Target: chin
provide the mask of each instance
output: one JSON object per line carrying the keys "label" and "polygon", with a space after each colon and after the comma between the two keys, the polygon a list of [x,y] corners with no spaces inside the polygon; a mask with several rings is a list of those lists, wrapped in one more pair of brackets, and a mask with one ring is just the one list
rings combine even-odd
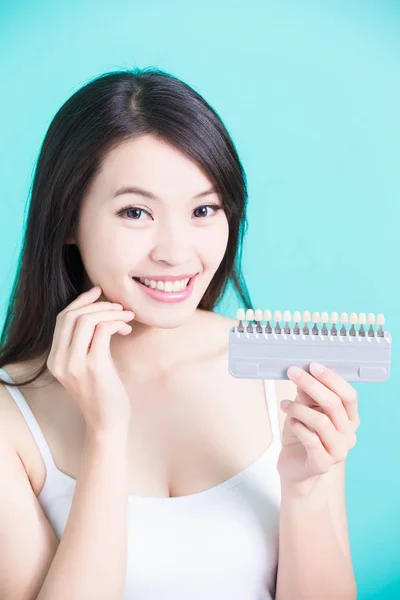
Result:
{"label": "chin", "polygon": [[147,314],[141,316],[137,313],[134,319],[130,322],[131,326],[136,321],[141,323],[146,326],[164,329],[173,329],[181,327],[185,323],[195,314],[195,310],[193,311],[183,313],[183,310],[179,313],[165,312],[161,315],[152,315],[148,308],[146,310]]}

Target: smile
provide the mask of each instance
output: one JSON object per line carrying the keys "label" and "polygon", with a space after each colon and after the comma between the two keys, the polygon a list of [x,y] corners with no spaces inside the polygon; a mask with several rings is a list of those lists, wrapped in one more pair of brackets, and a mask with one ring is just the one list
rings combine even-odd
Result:
{"label": "smile", "polygon": [[[165,282],[144,280],[141,278],[133,277],[132,280],[136,282],[144,293],[154,300],[165,302],[178,302],[183,301],[190,297],[194,286],[194,283],[198,274],[198,273],[188,280],[184,280],[180,282]],[[178,287],[178,289],[174,289],[174,285]]]}

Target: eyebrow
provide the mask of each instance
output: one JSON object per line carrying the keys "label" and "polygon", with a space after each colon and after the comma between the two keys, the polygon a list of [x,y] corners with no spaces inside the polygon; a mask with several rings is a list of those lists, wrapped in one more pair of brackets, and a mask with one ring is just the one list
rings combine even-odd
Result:
{"label": "eyebrow", "polygon": [[[139,187],[135,186],[124,186],[116,191],[112,197],[116,197],[120,195],[127,194],[137,194],[156,201],[163,201],[159,197],[152,193]],[[218,193],[215,187],[211,188],[192,197],[194,199],[206,196],[212,194],[216,194]]]}

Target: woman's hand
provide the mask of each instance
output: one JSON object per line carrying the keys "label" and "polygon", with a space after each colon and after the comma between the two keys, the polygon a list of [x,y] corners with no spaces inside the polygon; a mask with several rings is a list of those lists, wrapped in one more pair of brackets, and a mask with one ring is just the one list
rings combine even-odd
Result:
{"label": "woman's hand", "polygon": [[311,363],[310,368],[312,374],[300,369],[300,376],[296,378],[291,375],[291,369],[288,370],[288,376],[297,386],[297,395],[295,401],[291,401],[288,408],[281,407],[287,415],[282,433],[282,447],[277,466],[282,484],[298,487],[309,486],[320,479],[321,475],[329,472],[332,466],[345,460],[349,450],[356,445],[356,431],[360,424],[357,393],[353,386],[325,366],[323,373],[317,374],[313,367],[318,363]]}
{"label": "woman's hand", "polygon": [[131,407],[128,395],[115,366],[110,353],[110,344],[111,336],[116,333],[127,335],[133,329],[124,321],[132,321],[135,315],[132,311],[123,311],[122,305],[109,302],[95,302],[101,292],[101,288],[97,286],[79,296],[57,315],[51,350],[47,360],[47,367],[54,376],[70,393],[80,408],[88,428],[93,432],[127,431],[131,415]]}

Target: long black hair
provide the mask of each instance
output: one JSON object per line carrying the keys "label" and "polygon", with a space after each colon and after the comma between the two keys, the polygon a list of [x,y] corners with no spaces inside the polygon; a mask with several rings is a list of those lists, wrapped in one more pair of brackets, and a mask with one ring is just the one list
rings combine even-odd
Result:
{"label": "long black hair", "polygon": [[[84,268],[78,248],[73,244],[66,244],[66,238],[75,237],[82,198],[104,162],[108,152],[121,143],[148,134],[168,142],[199,164],[217,188],[229,223],[229,237],[226,252],[198,307],[211,312],[223,295],[230,280],[246,309],[252,307],[249,293],[241,271],[241,259],[244,234],[247,228],[246,214],[247,192],[246,176],[233,143],[221,119],[213,108],[191,87],[179,79],[157,68],[131,69],[101,74],[76,91],[61,107],[51,122],[41,147],[34,174],[27,222],[16,273],[0,341],[0,367],[45,356],[45,360],[34,376],[14,385],[27,385],[34,381],[47,370],[47,359],[51,349],[57,314],[81,294]],[[0,383],[14,384],[0,379]]]}

